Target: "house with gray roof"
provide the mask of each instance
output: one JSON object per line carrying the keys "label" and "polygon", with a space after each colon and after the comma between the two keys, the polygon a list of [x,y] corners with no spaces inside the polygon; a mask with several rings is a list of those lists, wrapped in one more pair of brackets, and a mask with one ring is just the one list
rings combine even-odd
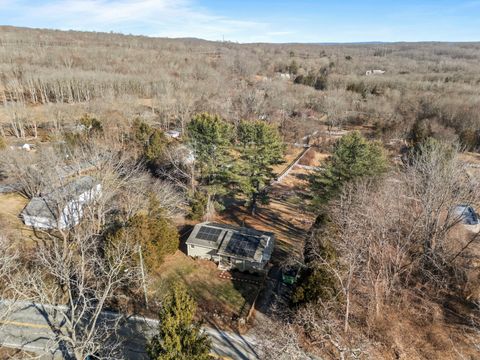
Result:
{"label": "house with gray roof", "polygon": [[101,185],[97,180],[90,176],[82,176],[51,192],[41,197],[34,197],[22,211],[21,216],[25,224],[32,227],[40,229],[64,229],[77,225],[82,216],[84,205],[96,198],[101,194]]}
{"label": "house with gray roof", "polygon": [[241,227],[236,227],[229,225],[211,222],[203,222],[195,226],[186,242],[188,255],[194,257],[215,261],[223,269],[237,269],[241,271],[256,272],[263,272],[271,257],[273,251],[275,238],[274,234],[270,232],[260,231],[251,228]]}

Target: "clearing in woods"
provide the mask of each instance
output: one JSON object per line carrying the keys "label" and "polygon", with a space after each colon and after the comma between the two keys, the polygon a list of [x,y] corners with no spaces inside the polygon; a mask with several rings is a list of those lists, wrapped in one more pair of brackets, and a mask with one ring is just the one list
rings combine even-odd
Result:
{"label": "clearing in woods", "polygon": [[[310,197],[308,181],[308,177],[311,171],[296,165],[280,183],[276,183],[269,189],[270,204],[258,206],[256,215],[252,216],[249,210],[239,201],[234,202],[221,214],[216,217],[216,221],[242,226],[252,227],[260,230],[273,231],[276,236],[276,248],[272,259],[274,263],[284,260],[288,256],[292,255],[299,256],[303,250],[304,240],[315,218],[309,207]],[[313,147],[306,152],[300,163],[309,166],[319,166],[326,156]],[[280,169],[276,169],[277,173],[289,165],[303,149],[296,147],[296,153],[292,152],[285,157],[287,161]]]}

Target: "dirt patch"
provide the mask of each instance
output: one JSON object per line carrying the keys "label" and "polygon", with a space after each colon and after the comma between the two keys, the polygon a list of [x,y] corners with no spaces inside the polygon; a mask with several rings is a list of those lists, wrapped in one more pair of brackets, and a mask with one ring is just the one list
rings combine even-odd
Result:
{"label": "dirt patch", "polygon": [[0,360],[5,360],[10,359],[8,360],[17,359],[34,358],[36,354],[30,353],[28,353],[17,349],[13,349],[4,347],[0,347]]}
{"label": "dirt patch", "polygon": [[300,165],[307,166],[321,166],[330,155],[329,153],[323,152],[319,149],[314,147],[311,147],[300,160],[298,164]]}
{"label": "dirt patch", "polygon": [[296,159],[299,154],[303,151],[303,148],[291,146],[287,146],[285,153],[284,159],[285,163],[277,165],[273,167],[273,169],[274,173],[279,174],[294,160]]}

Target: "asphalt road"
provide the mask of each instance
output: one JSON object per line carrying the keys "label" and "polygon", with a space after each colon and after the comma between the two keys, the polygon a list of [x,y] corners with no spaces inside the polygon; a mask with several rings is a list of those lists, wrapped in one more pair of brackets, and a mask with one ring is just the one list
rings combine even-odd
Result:
{"label": "asphalt road", "polygon": [[[51,315],[59,309],[49,305],[39,305],[27,302],[18,302],[12,305],[9,301],[0,301],[0,314],[4,313],[7,308],[11,308],[7,316],[0,319],[0,346],[21,349],[43,355],[42,359],[63,359],[62,353],[54,344],[54,334],[47,319],[60,323],[62,318]],[[255,341],[250,337],[205,326],[204,331],[212,338],[212,353],[225,359],[254,360],[259,358],[254,349]],[[157,320],[140,317],[130,317],[120,329],[119,335],[123,342],[124,359],[147,359],[144,349],[146,338],[153,334],[158,324]],[[105,312],[102,316],[109,318],[119,315],[113,313]],[[50,316],[46,316],[42,313],[45,309]],[[48,349],[54,349],[52,354]]]}

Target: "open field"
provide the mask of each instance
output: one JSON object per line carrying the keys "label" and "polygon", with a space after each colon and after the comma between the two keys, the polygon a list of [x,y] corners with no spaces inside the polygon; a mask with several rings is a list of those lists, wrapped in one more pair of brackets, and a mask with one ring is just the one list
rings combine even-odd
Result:
{"label": "open field", "polygon": [[[279,183],[275,183],[269,190],[270,203],[266,205],[260,205],[254,217],[241,203],[237,202],[228,207],[223,213],[218,215],[217,221],[256,228],[256,229],[274,232],[276,237],[276,247],[272,262],[279,264],[287,257],[293,255],[298,258],[303,250],[303,246],[306,235],[314,220],[315,216],[309,208],[310,195],[308,191],[308,177],[310,171],[297,166]],[[328,155],[311,148],[310,151],[315,156],[306,158],[303,162],[308,166],[319,166]],[[287,167],[290,162],[304,149],[298,148],[293,149],[297,149],[288,159],[283,168]]]}
{"label": "open field", "polygon": [[11,193],[9,194],[0,194],[0,223],[2,227],[2,232],[14,240],[21,241],[22,245],[28,244],[28,239],[32,240],[36,238],[32,229],[24,225],[20,217],[20,213],[27,204],[29,200],[15,193]]}

